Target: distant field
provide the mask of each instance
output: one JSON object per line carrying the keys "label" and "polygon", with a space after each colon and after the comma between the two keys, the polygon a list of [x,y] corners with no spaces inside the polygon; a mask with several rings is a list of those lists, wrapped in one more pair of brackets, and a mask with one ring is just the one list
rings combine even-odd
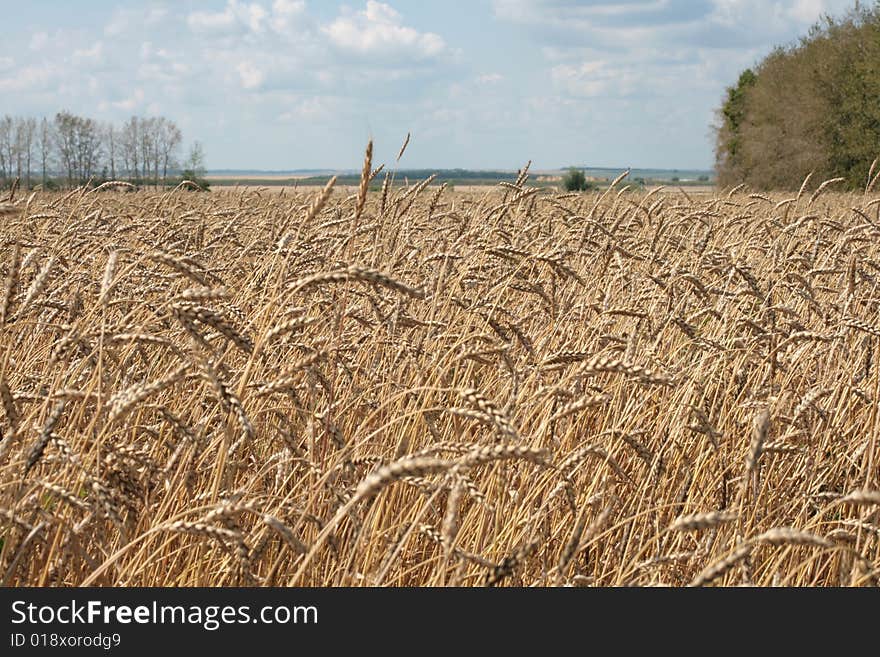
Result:
{"label": "distant field", "polygon": [[243,180],[252,180],[269,182],[274,183],[308,178],[311,176],[304,174],[300,175],[282,174],[261,174],[258,176],[245,176],[230,174],[209,174],[205,177],[210,181],[219,183],[224,182],[235,182]]}
{"label": "distant field", "polygon": [[[272,194],[282,193],[289,194],[298,192],[305,193],[313,193],[322,189],[324,185],[304,181],[303,184],[292,185],[266,184],[224,185],[213,185],[213,193],[233,194],[243,190],[247,191],[264,192]],[[661,193],[665,194],[679,193],[683,190],[687,194],[693,196],[703,196],[716,193],[716,188],[710,185],[690,185],[684,186],[673,183],[663,185],[653,185],[643,188],[644,193]],[[459,193],[484,195],[493,193],[498,190],[497,185],[486,184],[476,185],[459,184],[454,186],[454,191]],[[556,186],[547,185],[541,188],[541,195],[550,195],[560,193]],[[344,185],[340,184],[336,188],[350,194],[357,192],[357,185],[352,184]],[[440,185],[431,185],[426,188],[428,192],[437,190]]]}
{"label": "distant field", "polygon": [[[449,170],[402,170],[393,172],[394,185],[420,182],[433,175],[437,184],[446,183],[459,187],[467,188],[493,186],[501,182],[512,182],[517,179],[518,171],[477,171],[457,169]],[[311,173],[283,173],[242,172],[238,173],[209,173],[206,177],[214,186],[233,186],[237,185],[250,187],[293,186],[323,186],[333,174],[328,172],[318,175]],[[704,187],[713,185],[714,175],[707,171],[689,171],[646,169],[633,169],[627,179],[627,183],[649,188],[659,185],[673,185],[687,187]],[[583,168],[589,181],[601,186],[617,178],[625,170],[615,169]],[[565,171],[538,171],[531,176],[530,183],[540,187],[558,187]],[[338,184],[356,186],[360,183],[360,173],[344,172],[337,174]],[[384,171],[373,185],[380,185],[384,176]]]}
{"label": "distant field", "polygon": [[880,496],[877,339],[880,322],[875,273],[880,256],[880,198],[816,189],[796,195],[619,191],[565,195],[515,185],[468,192],[412,187],[359,195],[355,187],[266,194],[253,191],[40,194],[0,206],[0,259],[4,291],[0,300],[0,568],[4,585],[252,585],[365,586],[876,585],[880,576],[877,523]]}

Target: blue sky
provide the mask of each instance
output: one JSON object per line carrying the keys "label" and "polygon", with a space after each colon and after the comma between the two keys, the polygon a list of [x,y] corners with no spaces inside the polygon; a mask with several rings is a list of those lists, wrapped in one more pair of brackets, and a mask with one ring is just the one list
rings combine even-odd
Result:
{"label": "blue sky", "polygon": [[375,139],[374,162],[392,161],[408,130],[413,138],[401,165],[409,167],[517,168],[530,158],[537,170],[569,165],[704,168],[712,166],[711,122],[726,86],[775,46],[801,36],[823,13],[840,14],[853,4],[852,0],[579,0],[362,1],[338,3],[309,0],[179,0],[171,2],[32,0],[0,1],[4,37],[0,45],[0,114],[43,116],[65,109],[111,122],[133,115],[164,115],[180,124],[186,139],[203,141],[209,168],[359,168],[366,139]]}

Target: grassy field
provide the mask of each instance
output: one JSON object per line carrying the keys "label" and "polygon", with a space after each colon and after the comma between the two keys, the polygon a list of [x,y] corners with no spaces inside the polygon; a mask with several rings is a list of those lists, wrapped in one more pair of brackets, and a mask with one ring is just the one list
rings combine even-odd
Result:
{"label": "grassy field", "polygon": [[880,198],[875,194],[838,194],[816,187],[797,195],[640,193],[617,189],[581,194],[539,194],[522,178],[480,194],[417,186],[348,194],[331,188],[282,194],[82,191],[23,199],[0,208],[0,337],[0,575],[3,585],[575,585],[876,585],[880,579],[880,362]]}

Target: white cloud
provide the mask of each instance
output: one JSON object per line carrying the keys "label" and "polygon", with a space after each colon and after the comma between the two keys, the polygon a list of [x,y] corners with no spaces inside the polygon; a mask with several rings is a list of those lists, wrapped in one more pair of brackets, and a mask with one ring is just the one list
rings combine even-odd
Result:
{"label": "white cloud", "polygon": [[280,33],[286,33],[292,28],[296,21],[304,15],[306,7],[304,0],[274,0],[272,7],[272,14],[269,22],[273,30]]}
{"label": "white cloud", "polygon": [[[316,133],[330,130],[310,130],[308,159],[344,162],[351,133],[371,130],[369,117],[381,113],[383,123],[400,120],[415,128],[414,115],[424,117],[427,100],[437,97],[441,105],[450,80],[458,79],[473,97],[479,74],[485,73],[478,84],[493,85],[505,71],[492,65],[472,70],[454,54],[437,27],[429,28],[416,21],[417,13],[399,12],[388,3],[346,0],[352,7],[325,7],[299,0],[223,0],[183,3],[184,10],[161,10],[173,7],[168,0],[150,0],[107,12],[100,22],[39,23],[39,29],[22,30],[15,50],[0,51],[0,56],[16,57],[9,68],[0,60],[0,97],[13,99],[8,111],[51,114],[60,107],[105,121],[119,122],[133,115],[160,113],[176,121],[188,136],[210,140],[223,120],[250,132],[241,147],[215,146],[243,152],[258,152],[256,144],[264,138],[263,151],[276,161],[286,158],[274,151],[279,139],[265,135],[263,125],[334,126],[334,151],[311,145]],[[14,54],[23,45],[31,65]],[[29,42],[39,51],[26,51]]]}
{"label": "white cloud", "polygon": [[[795,21],[802,24],[809,25],[816,21],[824,14],[836,14],[844,11],[853,5],[852,0],[777,0],[770,2],[763,0],[713,0],[713,18],[724,23],[736,23],[752,27],[765,28],[768,19],[775,27],[787,21]],[[749,24],[742,21],[760,16],[764,25]]]}
{"label": "white cloud", "polygon": [[220,30],[225,31],[233,27],[237,23],[235,14],[229,4],[224,11],[218,13],[204,12],[195,12],[189,15],[187,19],[188,26],[196,31],[216,31]]}
{"label": "white cloud", "polygon": [[48,90],[51,86],[52,81],[58,77],[57,69],[46,64],[27,66],[20,70],[11,71],[8,78],[0,78],[0,92],[43,92]]}
{"label": "white cloud", "polygon": [[717,101],[726,85],[745,67],[753,65],[775,44],[782,44],[803,32],[824,13],[834,13],[845,10],[852,0],[628,0],[616,3],[605,0],[492,0],[496,20],[518,25],[539,48],[555,92],[562,97],[581,99],[639,97],[643,99],[678,94],[701,106]]}
{"label": "white cloud", "polygon": [[246,5],[243,19],[244,21],[251,31],[260,32],[263,26],[263,22],[268,15],[266,11],[261,5],[256,4]]}
{"label": "white cloud", "polygon": [[198,32],[209,32],[230,33],[248,31],[259,33],[263,30],[264,23],[269,14],[262,5],[255,3],[240,3],[236,0],[228,0],[226,7],[220,12],[212,12],[200,11],[191,13],[187,18],[187,23],[192,30]]}
{"label": "white cloud", "polygon": [[141,88],[136,88],[130,96],[120,101],[112,102],[111,106],[117,109],[129,112],[140,106],[143,102],[145,98],[145,91]]}
{"label": "white cloud", "polygon": [[498,20],[521,25],[533,35],[558,47],[591,45],[623,50],[636,46],[690,45],[696,47],[731,49],[784,41],[793,31],[802,32],[826,13],[839,13],[852,6],[852,0],[632,0],[614,3],[603,0],[581,0],[574,2],[559,0],[493,0],[494,13]]}
{"label": "white cloud", "polygon": [[241,86],[245,89],[254,89],[259,87],[265,79],[265,73],[249,62],[240,62],[236,68],[240,78]]}
{"label": "white cloud", "polygon": [[486,85],[493,84],[504,80],[504,76],[498,73],[491,73],[487,74],[479,75],[476,79],[477,84]]}
{"label": "white cloud", "polygon": [[88,48],[78,49],[74,50],[73,55],[75,59],[82,60],[95,60],[101,58],[103,51],[103,46],[102,42],[98,41]]}
{"label": "white cloud", "polygon": [[305,0],[274,0],[272,7],[273,14],[278,15],[293,15],[302,13],[305,9]]}
{"label": "white cloud", "polygon": [[630,29],[645,26],[653,27],[687,23],[702,20],[712,9],[712,0],[626,0],[622,2],[610,2],[606,0],[583,0],[576,2],[568,2],[557,0],[493,0],[495,16],[501,20],[533,26],[553,27],[567,31],[602,28],[621,28]]}
{"label": "white cloud", "polygon": [[162,22],[169,15],[168,9],[164,7],[159,6],[149,8],[146,13],[146,24],[152,26]]}
{"label": "white cloud", "polygon": [[333,45],[341,50],[368,56],[395,55],[401,56],[405,55],[421,59],[432,58],[444,52],[446,45],[444,41],[439,35],[429,32],[420,32],[414,28],[403,25],[401,15],[389,5],[373,0],[368,0],[365,10],[352,15],[343,15],[321,29]]}
{"label": "white cloud", "polygon": [[604,60],[585,61],[579,65],[561,64],[551,68],[551,80],[556,88],[572,97],[589,98],[614,96],[619,97],[633,94],[638,88],[639,75],[625,66],[614,65]]}
{"label": "white cloud", "polygon": [[104,27],[104,34],[109,37],[119,37],[133,28],[141,31],[144,27],[154,28],[170,16],[169,11],[166,7],[160,5],[141,9],[135,9],[117,8],[113,13],[110,20]]}
{"label": "white cloud", "polygon": [[292,103],[290,108],[278,115],[278,120],[282,122],[296,122],[324,117],[328,118],[333,116],[337,104],[334,98],[323,96],[312,96]]}
{"label": "white cloud", "polygon": [[40,51],[46,46],[49,41],[49,36],[47,32],[43,31],[40,31],[33,34],[30,41],[29,48],[34,51]]}
{"label": "white cloud", "polygon": [[792,17],[801,22],[808,22],[815,21],[817,17],[829,10],[831,3],[821,0],[795,0],[792,7],[789,8],[789,13]]}
{"label": "white cloud", "polygon": [[0,57],[0,71],[8,70],[12,69],[14,64],[14,60],[10,57]]}
{"label": "white cloud", "polygon": [[117,11],[109,23],[104,28],[104,34],[109,37],[118,36],[122,34],[129,28],[130,22],[128,12]]}
{"label": "white cloud", "polygon": [[183,81],[192,74],[193,70],[190,66],[182,62],[174,61],[164,63],[157,63],[153,62],[142,65],[138,70],[138,78],[142,81],[153,81],[159,83],[179,83]]}
{"label": "white cloud", "polygon": [[142,43],[140,52],[141,62],[137,70],[137,77],[139,81],[144,82],[148,81],[163,84],[173,84],[182,83],[192,73],[195,62],[183,55],[161,47],[156,47],[150,40]]}

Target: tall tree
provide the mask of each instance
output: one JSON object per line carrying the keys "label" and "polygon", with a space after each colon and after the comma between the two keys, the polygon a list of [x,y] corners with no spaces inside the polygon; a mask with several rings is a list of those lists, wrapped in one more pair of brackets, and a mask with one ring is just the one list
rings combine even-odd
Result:
{"label": "tall tree", "polygon": [[22,179],[24,156],[24,129],[25,119],[17,116],[14,120],[14,135],[13,140],[14,148],[15,170],[16,179]]}
{"label": "tall tree", "polygon": [[163,185],[167,184],[167,177],[169,168],[174,166],[176,153],[182,142],[182,134],[178,126],[173,122],[163,118],[161,121],[161,127],[158,140],[162,163],[162,175]]}
{"label": "tall tree", "polygon": [[45,190],[47,182],[48,167],[52,156],[52,129],[47,119],[43,117],[40,123],[39,145],[41,162],[41,171],[42,185]]}
{"label": "tall tree", "polygon": [[84,183],[93,178],[99,170],[102,152],[102,142],[99,124],[94,119],[78,117],[76,124],[76,133],[77,155],[80,182]]}
{"label": "tall tree", "polygon": [[14,143],[14,123],[11,116],[7,115],[0,118],[0,177],[5,185],[11,176],[14,165],[13,159]]}
{"label": "tall tree", "polygon": [[110,176],[114,181],[116,178],[117,140],[117,129],[111,122],[105,126],[106,152],[110,169]]}
{"label": "tall tree", "polygon": [[140,146],[139,131],[139,121],[137,117],[133,116],[123,125],[121,132],[121,142],[123,162],[129,178],[131,182],[138,182],[140,177],[139,166],[139,150]]}
{"label": "tall tree", "polygon": [[[146,182],[149,180],[154,168],[155,156],[155,139],[156,135],[155,124],[156,120],[151,117],[140,119],[139,144],[140,154],[142,169],[142,176]],[[152,182],[155,184],[155,177]]]}
{"label": "tall tree", "polygon": [[36,119],[29,117],[22,120],[19,128],[20,132],[20,147],[24,163],[25,183],[27,189],[31,189],[31,181],[32,165],[36,143],[37,124]]}
{"label": "tall tree", "polygon": [[754,85],[756,81],[755,73],[750,69],[746,69],[740,76],[736,85],[728,88],[726,92],[726,99],[720,110],[720,123],[716,149],[716,155],[718,174],[722,179],[741,170],[743,165],[739,156],[740,146],[742,137],[741,130],[746,111],[746,97],[748,92]]}
{"label": "tall tree", "polygon": [[721,184],[747,183],[756,188],[797,188],[809,173],[814,173],[817,181],[838,177],[843,177],[851,188],[863,187],[873,160],[880,155],[880,1],[871,10],[858,4],[840,19],[826,17],[795,45],[774,50],[753,70],[744,71],[736,85],[727,90],[716,128],[716,166]]}
{"label": "tall tree", "polygon": [[201,142],[197,140],[192,143],[188,156],[184,165],[185,169],[190,172],[196,177],[200,178],[204,176],[206,172],[205,167],[205,159],[204,150]]}
{"label": "tall tree", "polygon": [[0,187],[9,184],[15,176],[20,176],[27,187],[32,187],[33,175],[39,171],[43,187],[47,186],[56,172],[69,186],[87,183],[97,176],[128,177],[132,182],[159,184],[167,181],[168,173],[178,166],[178,155],[183,137],[179,127],[166,117],[131,117],[120,125],[104,123],[63,110],[51,118],[15,117],[7,115],[0,118]]}
{"label": "tall tree", "polygon": [[56,114],[54,121],[54,129],[53,134],[55,142],[55,149],[59,158],[59,162],[66,175],[67,183],[72,186],[78,174],[77,150],[76,145],[77,117],[65,110]]}

